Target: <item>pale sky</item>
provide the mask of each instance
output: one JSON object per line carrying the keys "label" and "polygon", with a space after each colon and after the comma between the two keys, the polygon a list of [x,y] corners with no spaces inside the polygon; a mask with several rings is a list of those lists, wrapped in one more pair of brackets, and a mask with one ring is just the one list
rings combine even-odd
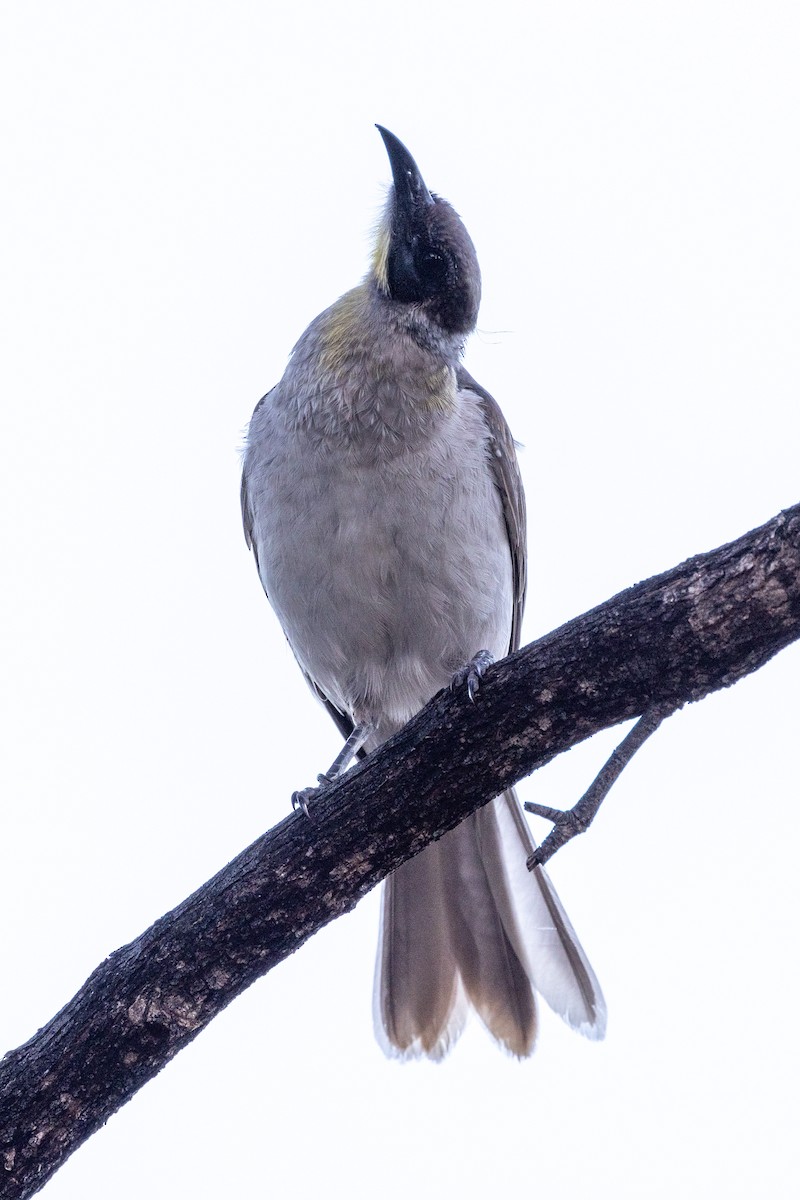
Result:
{"label": "pale sky", "polygon": [[[238,510],[239,452],[247,420],[309,320],[362,276],[390,170],[374,121],[389,126],[411,149],[430,187],[453,201],[474,238],[484,274],[484,302],[466,366],[499,400],[519,442],[531,517],[527,641],[649,575],[734,538],[798,500],[800,353],[800,10],[794,3],[647,3],[339,4],[8,2],[0,19],[2,418],[0,465],[2,712],[0,873],[3,961],[0,1050],[22,1043],[69,999],[102,957],[137,935],[287,812],[292,789],[310,783],[336,753],[338,734],[308,693],[262,592],[242,535]],[[386,1062],[372,1037],[371,996],[378,893],[249,990],[74,1156],[45,1190],[51,1200],[182,1196],[415,1197],[525,1194],[547,1199],[797,1195],[798,686],[800,649],[792,647],[750,679],[673,717],[617,785],[591,833],[559,854],[550,871],[606,992],[610,1023],[604,1044],[585,1042],[545,1012],[536,1056],[524,1065],[505,1059],[475,1022],[443,1066]],[[580,795],[623,730],[594,739],[522,785],[522,796],[568,806]]]}

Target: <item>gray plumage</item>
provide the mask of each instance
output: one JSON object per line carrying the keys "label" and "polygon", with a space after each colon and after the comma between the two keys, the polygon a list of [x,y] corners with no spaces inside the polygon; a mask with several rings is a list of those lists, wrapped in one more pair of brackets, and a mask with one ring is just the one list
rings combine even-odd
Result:
{"label": "gray plumage", "polygon": [[[465,339],[476,325],[481,279],[472,242],[453,208],[428,191],[412,158],[396,137],[381,129],[394,176],[370,271],[363,282],[318,316],[299,339],[281,382],[258,404],[250,424],[242,484],[243,520],[264,588],[308,681],[346,736],[356,725],[370,725],[367,752],[391,735],[482,648],[499,658],[518,646],[526,583],[524,497],[511,436],[498,406],[459,364]],[[376,1030],[389,1054],[442,1056],[457,1037],[470,1004],[500,1043],[518,1057],[531,1053],[536,1031],[535,988],[575,1029],[596,1038],[605,1032],[605,1006],[598,983],[544,870],[526,871],[533,844],[518,801],[510,790],[394,873],[385,886],[375,992]]]}

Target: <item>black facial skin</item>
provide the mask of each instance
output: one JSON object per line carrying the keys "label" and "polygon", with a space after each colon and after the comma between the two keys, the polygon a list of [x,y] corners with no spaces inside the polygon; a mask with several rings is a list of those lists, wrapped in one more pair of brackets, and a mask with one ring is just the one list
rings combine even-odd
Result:
{"label": "black facial skin", "polygon": [[396,136],[381,126],[377,126],[386,147],[392,169],[394,184],[389,252],[387,264],[387,281],[390,298],[396,302],[422,304],[431,318],[447,333],[466,334],[475,327],[480,297],[480,273],[473,244],[458,215],[448,202],[430,193],[412,156]]}
{"label": "black facial skin", "polygon": [[480,299],[480,274],[473,244],[459,217],[446,201],[434,196],[429,203],[410,206],[396,199],[387,267],[387,278],[390,297],[398,302],[424,304],[430,315],[446,332],[467,333],[475,327]]}

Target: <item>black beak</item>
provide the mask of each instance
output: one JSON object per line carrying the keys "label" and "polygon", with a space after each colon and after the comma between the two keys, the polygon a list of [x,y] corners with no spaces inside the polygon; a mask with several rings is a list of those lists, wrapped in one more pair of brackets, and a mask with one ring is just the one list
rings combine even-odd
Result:
{"label": "black beak", "polygon": [[409,214],[417,209],[434,203],[430,193],[412,156],[400,140],[392,133],[380,125],[376,125],[385,145],[392,170],[396,197],[399,209]]}

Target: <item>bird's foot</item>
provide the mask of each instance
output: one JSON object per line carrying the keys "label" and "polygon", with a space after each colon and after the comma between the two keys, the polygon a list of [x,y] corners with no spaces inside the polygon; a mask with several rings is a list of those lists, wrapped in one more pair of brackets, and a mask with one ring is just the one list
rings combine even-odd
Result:
{"label": "bird's foot", "polygon": [[293,792],[291,798],[292,809],[302,811],[306,817],[310,817],[309,805],[310,801],[314,798],[319,789],[312,787],[308,787]]}
{"label": "bird's foot", "polygon": [[317,776],[318,782],[317,786],[311,786],[292,792],[291,800],[293,811],[301,810],[307,817],[311,816],[309,804],[315,800],[323,790],[333,782],[335,777],[327,773],[322,773]]}
{"label": "bird's foot", "polygon": [[479,690],[481,679],[485,671],[494,661],[493,655],[487,650],[481,650],[467,663],[456,671],[451,681],[450,688],[453,692],[465,683],[470,701],[474,703],[476,694]]}
{"label": "bird's foot", "polygon": [[309,804],[318,797],[320,793],[336,781],[362,747],[373,730],[372,724],[363,723],[354,727],[338,755],[327,771],[317,776],[318,785],[298,790],[292,794],[292,806],[294,810],[301,810],[306,816],[310,816]]}

